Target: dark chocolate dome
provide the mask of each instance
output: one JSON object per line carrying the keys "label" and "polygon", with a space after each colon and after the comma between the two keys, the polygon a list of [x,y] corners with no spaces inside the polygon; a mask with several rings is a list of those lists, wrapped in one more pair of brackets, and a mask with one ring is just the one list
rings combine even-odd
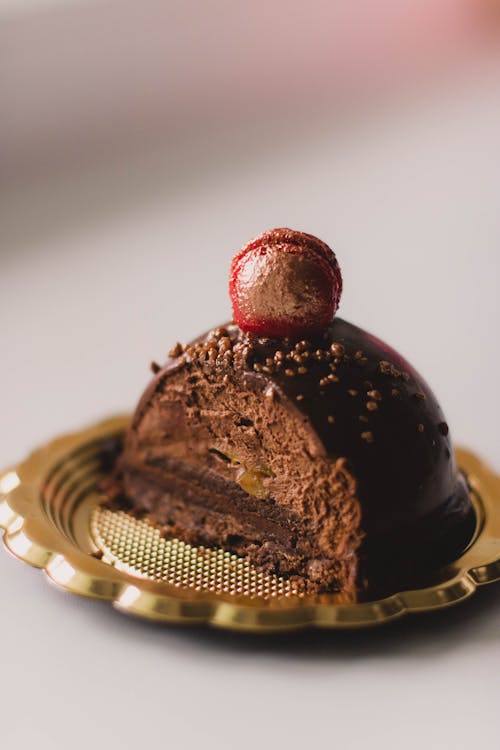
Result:
{"label": "dark chocolate dome", "polygon": [[[372,335],[337,317],[325,333],[312,340],[267,339],[245,332],[232,323],[213,330],[184,347],[177,344],[165,366],[160,366],[138,405],[119,465],[120,485],[134,507],[145,511],[169,533],[176,533],[189,542],[220,545],[239,554],[250,554],[258,565],[290,574],[297,568],[320,590],[350,587],[355,576],[381,580],[386,587],[402,579],[410,584],[414,572],[452,559],[467,545],[473,531],[474,519],[467,480],[456,467],[449,431],[442,411],[426,382],[396,351]],[[327,522],[331,523],[333,545],[307,552],[309,546],[325,532]],[[244,482],[233,471],[251,467]],[[337,488],[333,494],[324,491],[328,481]],[[297,534],[302,535],[302,551],[297,552]],[[269,470],[270,463],[279,467],[280,474]],[[325,559],[337,567],[324,568]],[[288,569],[279,566],[288,559]]]}
{"label": "dark chocolate dome", "polygon": [[[446,552],[466,543],[471,533],[471,506],[469,489],[462,473],[457,470],[448,426],[437,400],[426,382],[406,360],[388,345],[369,333],[337,317],[315,349],[309,344],[292,364],[293,375],[287,374],[287,367],[266,374],[257,364],[263,390],[271,382],[280,390],[293,408],[297,408],[313,427],[326,454],[333,457],[342,456],[358,483],[358,495],[362,509],[362,526],[366,534],[366,547],[378,550],[380,555],[412,557],[416,552],[436,555],[438,551],[446,558]],[[272,356],[276,348],[273,342],[257,339],[252,342],[255,360],[261,362]],[[322,360],[320,352],[328,350],[337,355],[331,360]]]}

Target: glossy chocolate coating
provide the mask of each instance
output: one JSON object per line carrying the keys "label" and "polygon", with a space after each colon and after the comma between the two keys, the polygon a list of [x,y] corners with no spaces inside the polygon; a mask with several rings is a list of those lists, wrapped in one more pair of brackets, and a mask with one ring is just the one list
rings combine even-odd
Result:
{"label": "glossy chocolate coating", "polygon": [[[267,382],[272,381],[286,397],[307,419],[317,434],[326,453],[334,457],[345,456],[358,482],[358,492],[363,508],[363,525],[367,532],[378,534],[417,521],[454,501],[463,502],[465,492],[463,483],[456,469],[450,437],[444,416],[430,388],[414,368],[390,347],[370,334],[338,317],[331,325],[320,347],[326,348],[337,342],[343,347],[346,355],[336,366],[335,379],[320,387],[319,382],[330,373],[329,363],[313,360],[306,361],[307,372],[290,377],[281,369],[269,375],[260,372],[258,376]],[[263,344],[258,340],[252,345],[267,355],[275,348],[272,343]]]}
{"label": "glossy chocolate coating", "polygon": [[[418,549],[420,558],[425,557],[426,545],[430,560],[448,556],[469,541],[473,523],[469,489],[463,476],[456,468],[449,430],[437,400],[425,381],[411,365],[389,346],[378,338],[337,317],[326,333],[314,342],[304,342],[312,355],[301,363],[292,362],[265,373],[259,364],[270,360],[280,350],[286,352],[292,350],[293,344],[247,336],[236,327],[230,328],[232,341],[249,341],[249,353],[246,359],[247,383],[264,393],[271,386],[291,409],[299,411],[318,437],[318,451],[334,458],[345,457],[358,485],[358,495],[362,508],[362,525],[366,535],[365,549],[376,550],[377,556],[412,558]],[[315,352],[337,352],[338,356],[326,359],[316,358]]]}

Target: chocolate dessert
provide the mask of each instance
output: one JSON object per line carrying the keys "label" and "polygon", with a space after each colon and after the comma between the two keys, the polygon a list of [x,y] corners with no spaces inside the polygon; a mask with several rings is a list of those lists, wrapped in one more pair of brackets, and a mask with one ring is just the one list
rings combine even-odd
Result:
{"label": "chocolate dessert", "polygon": [[125,497],[134,511],[143,512],[167,534],[194,544],[220,547],[246,557],[260,570],[294,578],[299,588],[308,592],[353,591],[369,565],[390,577],[397,571],[411,571],[416,554],[434,564],[458,552],[469,540],[473,522],[468,484],[455,465],[448,427],[434,395],[419,374],[394,350],[370,334],[335,316],[343,284],[336,258],[328,246],[310,235],[279,228],[268,232],[244,247],[233,260],[230,284],[234,321],[214,329],[184,347],[177,343],[164,366],[154,365],[155,376],[136,409],[115,474],[113,496]]}

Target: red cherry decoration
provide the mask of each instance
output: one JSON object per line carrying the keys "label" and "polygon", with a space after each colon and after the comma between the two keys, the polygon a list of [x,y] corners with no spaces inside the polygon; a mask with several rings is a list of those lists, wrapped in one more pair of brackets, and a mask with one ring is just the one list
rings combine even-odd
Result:
{"label": "red cherry decoration", "polygon": [[235,321],[242,330],[271,338],[286,336],[296,338],[316,335],[325,331],[331,323],[338,308],[342,289],[342,275],[334,253],[325,243],[311,235],[285,228],[277,228],[264,233],[243,247],[234,257],[231,265],[229,289]]}

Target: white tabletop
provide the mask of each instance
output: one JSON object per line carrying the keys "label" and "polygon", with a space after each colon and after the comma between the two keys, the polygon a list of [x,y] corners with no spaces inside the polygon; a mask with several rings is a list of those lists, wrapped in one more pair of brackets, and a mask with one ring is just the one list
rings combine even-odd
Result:
{"label": "white tabletop", "polygon": [[[424,373],[444,407],[455,441],[474,449],[500,471],[500,356],[498,346],[500,262],[499,165],[500,104],[497,86],[488,79],[424,97],[399,107],[340,121],[333,115],[291,128],[211,134],[115,160],[90,162],[51,179],[22,183],[3,196],[0,290],[1,329],[0,462],[6,466],[52,436],[132,408],[149,378],[148,361],[163,358],[170,345],[228,317],[227,271],[232,251],[265,228],[287,225],[316,234],[336,248],[346,285],[340,314],[383,337],[399,349]],[[498,585],[487,587],[456,609],[412,618],[371,632],[315,632],[275,637],[244,637],[198,628],[158,627],[117,614],[108,605],[64,595],[50,586],[39,573],[0,553],[1,734],[7,748],[161,747],[285,747],[462,748],[499,746],[500,597]]]}

